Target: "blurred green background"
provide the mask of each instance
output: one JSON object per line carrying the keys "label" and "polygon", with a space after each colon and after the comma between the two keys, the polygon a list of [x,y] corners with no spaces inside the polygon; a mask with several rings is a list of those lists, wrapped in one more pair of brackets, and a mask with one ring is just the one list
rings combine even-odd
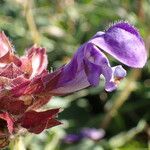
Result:
{"label": "blurred green background", "polygon": [[[110,150],[146,150],[150,149],[150,128],[149,124],[150,120],[150,60],[148,60],[146,66],[141,70],[135,70],[125,67],[128,72],[128,76],[124,79],[115,92],[108,93],[103,89],[104,82],[102,78],[99,87],[95,88],[89,88],[64,97],[53,97],[46,107],[56,108],[60,106],[63,110],[58,117],[63,123],[63,125],[50,129],[38,135],[29,134],[22,138],[27,150]],[[0,0],[0,30],[2,30],[8,35],[15,46],[16,52],[18,55],[22,55],[25,49],[30,47],[35,43],[47,48],[47,52],[49,60],[49,70],[54,69],[68,62],[78,47],[92,36],[98,31],[102,31],[109,27],[113,23],[120,20],[125,20],[136,26],[143,37],[148,51],[150,47],[150,0]],[[95,142],[89,139],[83,139],[77,143],[69,144],[62,143],[62,138],[67,134],[79,133],[83,127],[103,128],[107,134],[100,140]],[[119,63],[110,57],[111,64],[114,65]]]}

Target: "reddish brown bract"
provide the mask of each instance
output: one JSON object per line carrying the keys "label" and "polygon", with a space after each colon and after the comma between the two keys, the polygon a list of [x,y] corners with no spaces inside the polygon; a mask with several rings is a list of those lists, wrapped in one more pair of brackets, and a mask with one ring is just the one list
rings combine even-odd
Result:
{"label": "reddish brown bract", "polygon": [[25,55],[20,58],[14,54],[14,50],[11,44],[8,39],[3,32],[0,35],[0,148],[5,147],[9,142],[9,138],[13,135],[18,133],[24,129],[26,129],[30,132],[37,134],[41,132],[45,129],[61,124],[60,122],[55,119],[55,117],[58,113],[60,109],[53,109],[40,112],[37,110],[49,101],[51,97],[51,94],[46,95],[43,91],[44,86],[42,80],[43,76],[48,75],[48,71],[46,70],[47,64],[47,60],[46,49],[34,46],[27,51]]}

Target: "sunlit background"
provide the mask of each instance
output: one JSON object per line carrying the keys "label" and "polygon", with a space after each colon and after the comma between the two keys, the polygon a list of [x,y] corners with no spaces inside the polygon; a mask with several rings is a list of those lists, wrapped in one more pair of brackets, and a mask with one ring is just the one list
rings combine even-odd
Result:
{"label": "sunlit background", "polygon": [[[124,67],[128,70],[128,75],[119,86],[118,90],[108,94],[103,88],[104,80],[101,80],[99,87],[95,88],[89,88],[64,97],[54,97],[44,109],[48,107],[52,108],[61,107],[62,111],[58,117],[62,122],[64,124],[45,131],[38,135],[30,134],[23,137],[24,144],[28,150],[146,150],[150,149],[150,128],[149,124],[150,120],[150,61],[149,59],[146,65],[142,70],[135,70]],[[35,43],[46,48],[49,60],[49,70],[54,70],[69,61],[78,47],[98,31],[102,31],[108,28],[113,23],[120,20],[125,20],[136,26],[143,37],[148,51],[150,46],[150,0],[0,0],[0,30],[3,30],[10,38],[15,47],[16,52],[18,55],[22,55],[25,49],[30,47]],[[88,127],[89,128],[101,129],[105,134],[96,141],[89,138],[78,139],[77,141],[66,141],[64,138],[69,134],[78,135],[83,129]],[[112,66],[119,63],[110,57]]]}

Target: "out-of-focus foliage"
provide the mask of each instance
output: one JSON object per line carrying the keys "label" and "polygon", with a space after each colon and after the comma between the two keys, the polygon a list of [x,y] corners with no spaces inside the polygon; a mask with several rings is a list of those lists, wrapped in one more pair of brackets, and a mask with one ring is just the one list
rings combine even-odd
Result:
{"label": "out-of-focus foliage", "polygon": [[[150,120],[150,59],[142,70],[128,70],[128,76],[120,85],[118,90],[112,93],[106,93],[102,87],[103,85],[103,78],[98,88],[89,88],[64,97],[54,97],[46,107],[61,107],[63,110],[58,117],[63,123],[63,125],[53,128],[39,135],[26,135],[23,139],[24,143],[28,150],[101,150],[145,150],[150,149],[150,128],[149,124]],[[104,30],[112,23],[119,20],[127,20],[138,28],[145,41],[148,52],[149,54],[150,40],[150,0],[0,0],[0,30],[4,30],[6,34],[10,37],[15,46],[16,51],[19,55],[23,54],[25,48],[29,47],[35,43],[47,48],[47,51],[49,59],[49,70],[52,70],[68,62],[75,51],[81,44],[87,40],[98,31]],[[85,139],[73,144],[66,144],[62,142],[62,138],[69,133],[79,133],[83,127],[105,128],[106,134],[103,139],[96,142],[89,139]],[[111,59],[112,64],[118,63],[112,59]]]}

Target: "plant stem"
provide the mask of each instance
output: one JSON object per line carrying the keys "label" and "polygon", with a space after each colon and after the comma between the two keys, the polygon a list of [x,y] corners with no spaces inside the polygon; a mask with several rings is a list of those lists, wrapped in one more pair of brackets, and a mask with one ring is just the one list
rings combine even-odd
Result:
{"label": "plant stem", "polygon": [[26,150],[21,136],[17,136],[16,138],[12,139],[12,140],[9,146],[10,150]]}
{"label": "plant stem", "polygon": [[32,38],[34,43],[36,44],[40,44],[41,40],[41,37],[39,32],[38,31],[34,18],[32,10],[33,2],[35,1],[31,0],[28,0],[30,1],[26,0],[24,3],[24,7],[25,15],[28,26],[31,33]]}

